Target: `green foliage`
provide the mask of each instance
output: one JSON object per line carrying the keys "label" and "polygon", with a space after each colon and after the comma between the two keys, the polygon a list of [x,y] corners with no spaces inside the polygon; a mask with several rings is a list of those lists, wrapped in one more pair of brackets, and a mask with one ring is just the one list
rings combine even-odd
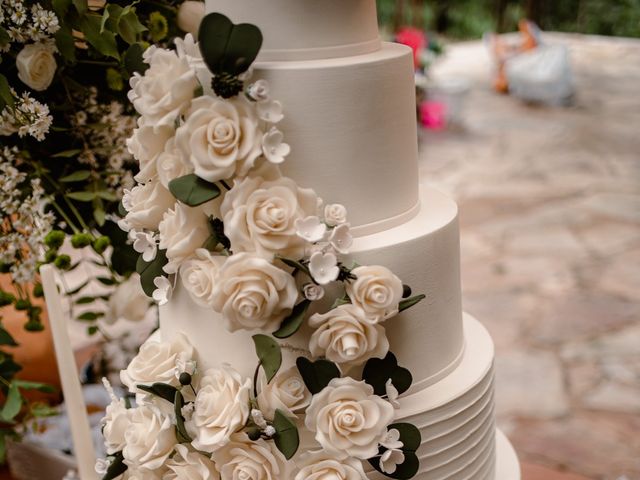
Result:
{"label": "green foliage", "polygon": [[276,409],[273,423],[276,433],[274,436],[274,441],[276,446],[285,457],[288,460],[292,458],[298,449],[299,443],[299,434],[295,423],[290,419],[281,410]]}
{"label": "green foliage", "polygon": [[[416,454],[416,452],[421,443],[421,436],[420,432],[414,425],[407,423],[396,423],[388,426],[388,430],[395,429],[401,434],[399,439],[403,444],[401,449],[404,455],[405,459],[403,463],[399,465],[394,473],[390,474],[382,472],[381,468],[379,464],[380,460],[379,456],[369,459],[369,463],[377,470],[382,473],[391,478],[399,480],[407,480],[413,477],[417,474],[419,468],[420,462]],[[381,455],[387,449],[381,446],[379,453]]]}
{"label": "green foliage", "polygon": [[136,267],[136,271],[140,274],[141,285],[146,295],[151,297],[156,287],[154,283],[154,279],[160,276],[167,276],[167,272],[164,272],[163,268],[168,262],[166,255],[166,250],[158,250],[155,258],[150,262],[146,262],[140,254]]}
{"label": "green foliage", "polygon": [[174,398],[174,413],[176,417],[176,437],[180,443],[190,443],[192,439],[188,433],[185,426],[185,420],[182,414],[182,409],[184,405],[184,399],[182,393],[178,390],[176,390]]}
{"label": "green foliage", "polygon": [[220,189],[215,184],[202,179],[194,174],[190,174],[174,179],[169,182],[169,189],[176,198],[189,206],[194,207],[200,205],[216,198],[221,194]]}
{"label": "green foliage", "polygon": [[426,298],[426,295],[422,294],[418,295],[404,299],[399,303],[399,309],[398,307],[399,312],[401,312],[415,305],[425,298]]}
{"label": "green foliage", "polygon": [[178,389],[168,384],[160,383],[154,383],[151,385],[137,385],[137,388],[145,392],[150,393],[171,403],[174,403]]}
{"label": "green foliage", "polygon": [[56,249],[61,247],[64,241],[66,234],[62,231],[58,230],[54,230],[50,232],[45,236],[44,242],[46,246],[52,249]]}
{"label": "green foliage", "polygon": [[363,370],[362,376],[363,380],[372,386],[376,394],[382,396],[386,395],[386,384],[389,379],[400,394],[408,390],[412,383],[412,375],[406,368],[400,367],[394,354],[389,351],[384,359],[372,358],[367,361]]}
{"label": "green foliage", "polygon": [[279,329],[273,333],[274,337],[282,339],[290,337],[298,331],[304,321],[305,315],[311,302],[307,298],[296,305],[295,306],[291,314],[284,319]]}
{"label": "green foliage", "polygon": [[307,388],[314,395],[318,393],[327,386],[332,379],[340,377],[340,371],[337,365],[327,360],[321,359],[314,362],[304,357],[298,357],[296,361],[296,365]]}
{"label": "green foliage", "polygon": [[260,361],[260,364],[264,371],[268,382],[271,381],[278,371],[282,363],[282,354],[279,344],[272,338],[266,335],[258,334],[252,336],[254,342],[256,353]]}

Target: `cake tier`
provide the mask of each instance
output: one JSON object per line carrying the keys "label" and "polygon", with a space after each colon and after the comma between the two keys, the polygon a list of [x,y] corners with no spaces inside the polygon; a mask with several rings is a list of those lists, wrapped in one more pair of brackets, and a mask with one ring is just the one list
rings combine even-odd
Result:
{"label": "cake tier", "polygon": [[379,231],[407,220],[416,212],[418,200],[417,131],[415,115],[415,98],[411,50],[401,45],[385,43],[381,49],[369,54],[325,60],[286,62],[260,62],[255,64],[255,78],[268,79],[273,97],[283,103],[285,116],[279,125],[292,151],[283,166],[284,172],[303,186],[311,187],[328,202],[345,204],[348,208],[352,226]]}
{"label": "cake tier", "polygon": [[[412,220],[392,229],[354,239],[351,257],[360,264],[376,264],[388,267],[417,293],[425,293],[427,298],[415,306],[387,321],[385,326],[392,350],[403,365],[411,371],[414,377],[413,391],[421,389],[443,377],[459,363],[463,345],[459,269],[459,246],[456,205],[451,199],[431,188],[423,190],[422,203],[429,206],[420,210]],[[251,377],[256,366],[252,336],[255,332],[245,331],[227,332],[218,313],[195,304],[179,280],[170,301],[160,308],[160,326],[164,339],[181,332],[186,335],[199,353],[199,361],[204,367],[229,362],[243,375]],[[299,354],[308,355],[307,348],[312,330],[304,325],[299,332],[282,343],[285,366],[292,365]]]}
{"label": "cake tier", "polygon": [[259,59],[264,60],[303,60],[354,55],[375,51],[380,45],[377,23],[375,0],[268,0],[206,0],[207,12],[220,12],[226,15],[235,23],[253,23],[261,28],[264,38],[264,43]]}

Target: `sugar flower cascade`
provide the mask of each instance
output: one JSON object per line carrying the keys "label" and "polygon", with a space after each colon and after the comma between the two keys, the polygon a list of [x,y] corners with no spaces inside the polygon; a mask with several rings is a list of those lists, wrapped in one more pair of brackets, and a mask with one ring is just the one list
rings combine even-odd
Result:
{"label": "sugar flower cascade", "polygon": [[[161,305],[169,301],[175,284],[180,281],[195,303],[218,313],[211,321],[223,321],[228,331],[252,330],[257,365],[253,379],[244,377],[227,363],[199,370],[194,349],[183,335],[168,341],[148,340],[120,377],[135,399],[135,408],[114,395],[102,425],[109,458],[97,464],[105,479],[199,479],[296,480],[328,478],[343,480],[366,480],[364,462],[393,479],[411,479],[420,466],[415,452],[421,443],[419,430],[409,423],[393,423],[399,396],[409,388],[413,378],[390,351],[384,324],[422,299],[383,265],[347,265],[343,259],[352,245],[346,208],[339,204],[324,204],[315,192],[282,175],[278,167],[291,152],[277,124],[283,117],[283,105],[271,97],[267,81],[250,82],[250,66],[260,50],[263,36],[257,27],[247,24],[236,25],[223,15],[212,13],[203,18],[197,45],[190,35],[177,43],[175,51],[151,47],[145,53],[146,73],[132,77],[129,97],[141,117],[128,145],[141,165],[136,185],[123,196],[121,224],[140,256],[137,268],[144,291]],[[294,365],[283,365],[280,340],[294,336],[305,323],[313,330],[308,343],[309,357],[299,356]],[[305,429],[315,441],[302,449],[299,429]]]}

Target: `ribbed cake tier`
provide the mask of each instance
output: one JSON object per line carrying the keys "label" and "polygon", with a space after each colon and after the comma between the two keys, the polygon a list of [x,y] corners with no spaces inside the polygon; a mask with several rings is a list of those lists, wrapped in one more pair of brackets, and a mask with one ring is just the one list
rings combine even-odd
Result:
{"label": "ribbed cake tier", "polygon": [[248,22],[258,25],[262,31],[265,40],[258,60],[304,60],[355,55],[370,52],[379,48],[379,39],[375,0],[207,0],[207,11],[217,11],[223,13],[236,23]]}
{"label": "ribbed cake tier", "polygon": [[[397,227],[354,239],[351,257],[360,264],[376,264],[388,267],[413,288],[415,293],[425,293],[427,298],[414,307],[387,321],[385,327],[392,351],[397,355],[400,363],[412,372],[415,381],[410,392],[426,387],[447,375],[460,361],[463,345],[459,268],[459,245],[456,203],[433,188],[425,188],[422,193],[422,204],[429,208],[421,208],[413,219]],[[195,347],[202,367],[229,362],[242,374],[251,377],[256,366],[253,350],[252,331],[238,331],[231,333],[226,330],[220,315],[210,309],[203,308],[194,303],[179,279],[170,302],[160,308],[160,325],[163,338],[172,338],[175,334],[184,333]],[[296,335],[281,342],[285,365],[292,365],[300,354],[306,354],[312,329],[305,325]]]}

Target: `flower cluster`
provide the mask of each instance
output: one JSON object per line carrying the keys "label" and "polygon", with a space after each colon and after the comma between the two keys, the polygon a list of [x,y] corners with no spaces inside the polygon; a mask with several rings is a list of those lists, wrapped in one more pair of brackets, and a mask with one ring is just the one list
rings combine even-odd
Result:
{"label": "flower cluster", "polygon": [[18,43],[37,42],[51,38],[60,28],[59,21],[54,12],[43,8],[41,4],[35,3],[30,6],[22,0],[0,0],[0,25],[7,33],[8,40],[3,44],[0,43],[0,52],[5,52],[9,50],[12,42]]}
{"label": "flower cluster", "polygon": [[15,100],[14,108],[7,106],[0,112],[0,136],[7,136],[16,133],[21,137],[28,135],[32,137],[38,141],[42,141],[48,133],[53,120],[48,106],[32,98],[28,92],[23,92],[20,97],[12,88],[11,93]]}
{"label": "flower cluster", "polygon": [[[365,477],[361,462],[368,461],[378,470],[389,475],[402,468],[403,479],[411,477],[420,433],[410,424],[392,424],[398,395],[409,389],[411,374],[397,365],[385,333],[384,323],[425,296],[409,297],[410,289],[386,266],[346,265],[343,258],[354,244],[345,206],[323,202],[312,189],[302,187],[278,169],[291,150],[277,124],[283,119],[283,105],[272,97],[266,80],[248,83],[246,72],[215,71],[211,64],[237,65],[240,60],[202,57],[189,35],[175,51],[152,47],[145,52],[146,72],[132,76],[129,98],[140,115],[127,147],[140,164],[135,187],[125,191],[122,204],[126,213],[119,222],[138,253],[142,289],[160,305],[167,303],[178,280],[195,303],[217,313],[213,321],[222,321],[228,331],[245,330],[258,333],[253,336],[259,361],[254,381],[244,378],[230,366],[224,364],[196,373],[193,348],[183,336],[171,342],[148,341],[120,377],[139,405],[134,409],[122,408],[120,399],[113,402],[114,418],[108,414],[104,428],[111,462],[131,477],[183,478],[174,460],[203,476],[215,471],[222,480],[327,477],[348,480]],[[307,341],[312,361],[302,356],[282,370],[279,340],[296,334],[305,321],[313,330]],[[295,456],[299,441],[296,423],[304,421],[306,429],[313,433],[318,450],[304,456]],[[243,48],[256,53],[247,39]],[[231,94],[240,83],[243,87],[239,95]],[[339,292],[332,305],[326,298]],[[202,70],[205,63],[214,74]]]}

